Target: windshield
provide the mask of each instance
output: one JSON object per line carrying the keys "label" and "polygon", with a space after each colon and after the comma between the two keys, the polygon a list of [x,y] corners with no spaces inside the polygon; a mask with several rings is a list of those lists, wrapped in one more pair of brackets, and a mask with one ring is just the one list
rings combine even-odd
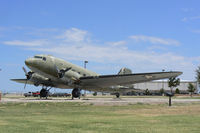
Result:
{"label": "windshield", "polygon": [[42,59],[44,57],[38,56],[34,56],[34,58],[37,58]]}

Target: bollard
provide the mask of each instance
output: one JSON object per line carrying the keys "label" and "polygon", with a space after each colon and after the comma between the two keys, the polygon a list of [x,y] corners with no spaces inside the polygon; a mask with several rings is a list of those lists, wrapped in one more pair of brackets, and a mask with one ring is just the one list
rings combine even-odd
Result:
{"label": "bollard", "polygon": [[171,103],[171,97],[175,95],[174,94],[170,92],[166,92],[166,96],[170,97],[169,98],[169,106],[173,105]]}
{"label": "bollard", "polygon": [[0,102],[1,100],[1,90],[0,92]]}

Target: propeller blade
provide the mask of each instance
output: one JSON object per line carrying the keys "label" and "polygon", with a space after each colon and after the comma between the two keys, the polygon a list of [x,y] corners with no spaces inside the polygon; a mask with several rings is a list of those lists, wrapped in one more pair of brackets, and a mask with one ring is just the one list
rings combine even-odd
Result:
{"label": "propeller blade", "polygon": [[67,68],[63,71],[65,72],[69,71],[72,67],[68,67],[70,68]]}
{"label": "propeller blade", "polygon": [[71,67],[68,68],[59,70],[61,71],[60,72],[60,73],[64,73],[63,74],[71,69]]}
{"label": "propeller blade", "polygon": [[24,90],[26,88],[27,80],[27,78],[24,86]]}
{"label": "propeller blade", "polygon": [[22,68],[26,75],[28,74],[25,68],[23,66]]}

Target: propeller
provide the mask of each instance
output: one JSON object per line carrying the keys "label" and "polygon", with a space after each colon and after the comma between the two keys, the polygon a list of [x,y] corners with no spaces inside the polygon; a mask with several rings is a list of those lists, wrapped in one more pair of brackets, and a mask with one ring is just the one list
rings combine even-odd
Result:
{"label": "propeller", "polygon": [[32,75],[34,72],[29,71],[28,73],[27,71],[23,66],[22,68],[25,73],[26,79],[26,81],[24,87],[25,90],[27,82],[30,78],[31,80]]}

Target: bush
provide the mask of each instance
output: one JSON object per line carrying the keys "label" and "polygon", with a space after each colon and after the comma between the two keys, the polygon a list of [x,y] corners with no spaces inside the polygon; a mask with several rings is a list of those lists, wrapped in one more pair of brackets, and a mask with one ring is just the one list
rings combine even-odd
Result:
{"label": "bush", "polygon": [[145,91],[145,95],[150,95],[150,92],[147,88]]}
{"label": "bush", "polygon": [[97,96],[97,92],[95,92],[94,91],[93,96]]}

